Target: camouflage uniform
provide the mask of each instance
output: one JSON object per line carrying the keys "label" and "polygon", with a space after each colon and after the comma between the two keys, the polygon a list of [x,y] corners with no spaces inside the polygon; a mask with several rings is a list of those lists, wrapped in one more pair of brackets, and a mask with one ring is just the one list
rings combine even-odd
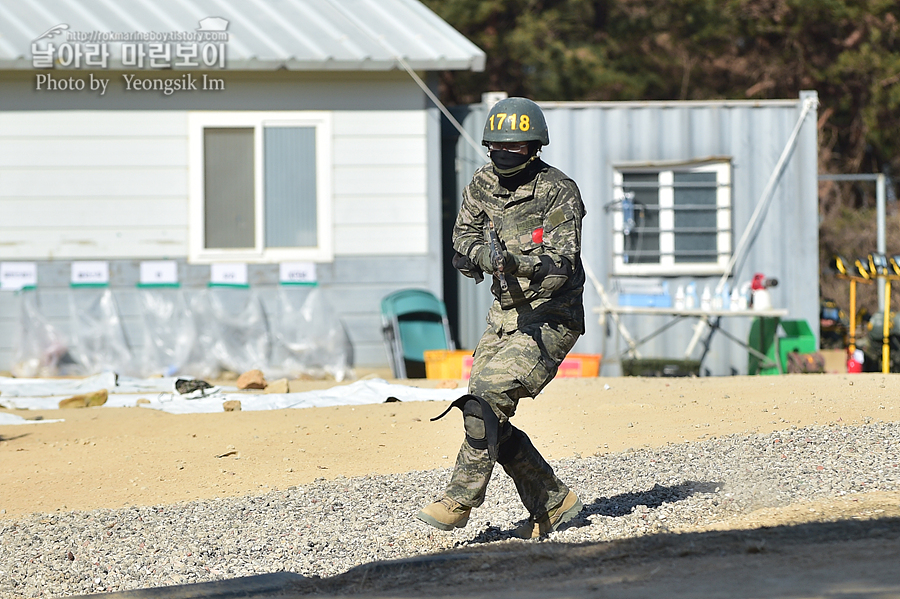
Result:
{"label": "camouflage uniform", "polygon": [[[581,224],[585,211],[577,185],[561,171],[537,159],[528,168],[533,177],[511,190],[503,186],[490,163],[480,168],[464,191],[462,204],[453,232],[453,248],[473,260],[487,242],[486,227],[490,218],[506,251],[517,257],[518,266],[514,274],[505,274],[509,290],[503,291],[497,277],[492,278],[493,303],[487,317],[488,326],[475,351],[468,393],[486,400],[501,424],[498,461],[513,479],[525,507],[536,518],[561,503],[569,491],[523,432],[508,424],[521,397],[534,397],[553,379],[561,362],[584,330],[583,293],[584,275],[580,260]],[[445,495],[468,507],[481,506],[495,462],[486,449],[479,449],[464,441]],[[470,431],[471,421],[466,420],[467,435],[477,437],[481,431]]]}

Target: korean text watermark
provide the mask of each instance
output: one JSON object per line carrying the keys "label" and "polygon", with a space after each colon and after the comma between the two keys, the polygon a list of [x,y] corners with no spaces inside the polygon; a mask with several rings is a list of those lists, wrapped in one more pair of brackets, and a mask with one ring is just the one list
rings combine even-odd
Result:
{"label": "korean text watermark", "polygon": [[[141,32],[71,31],[69,24],[61,23],[48,29],[32,42],[32,66],[37,69],[51,69],[57,66],[68,68],[108,68],[111,60],[118,60],[122,67],[137,69],[160,69],[186,67],[225,68],[227,59],[228,21],[219,17],[207,17],[199,21],[200,27],[192,31],[155,31]],[[118,50],[118,56],[113,56],[113,50]]]}
{"label": "korean text watermark", "polygon": [[[144,32],[72,31],[68,24],[61,23],[51,27],[32,42],[32,66],[37,69],[106,69],[112,66],[129,70],[189,68],[226,69],[229,21],[220,17],[207,17],[199,21],[199,27],[192,31],[148,31]],[[141,76],[133,73],[121,75],[124,92],[158,92],[167,97],[177,92],[204,91],[224,91],[225,80],[204,74],[196,75],[188,73],[177,76]],[[47,72],[36,74],[35,91],[92,91],[103,97],[106,93],[111,79],[90,72],[87,77],[67,76]]]}

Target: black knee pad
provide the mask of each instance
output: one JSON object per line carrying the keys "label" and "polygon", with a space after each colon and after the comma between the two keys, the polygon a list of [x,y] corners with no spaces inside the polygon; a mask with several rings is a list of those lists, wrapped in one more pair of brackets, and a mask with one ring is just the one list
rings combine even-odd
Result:
{"label": "black knee pad", "polygon": [[488,445],[486,431],[481,403],[473,398],[465,402],[462,409],[463,414],[466,439],[470,446],[477,449],[487,449]]}
{"label": "black knee pad", "polygon": [[511,430],[509,437],[499,445],[497,463],[504,465],[511,462],[522,447],[530,441],[526,434],[519,429],[511,425],[507,422],[506,424]]}
{"label": "black knee pad", "polygon": [[438,416],[430,420],[434,421],[441,418],[449,412],[454,407],[459,408],[463,413],[466,432],[466,439],[470,446],[477,449],[487,449],[491,459],[497,460],[501,430],[499,419],[485,399],[476,395],[468,394],[457,399],[443,412]]}

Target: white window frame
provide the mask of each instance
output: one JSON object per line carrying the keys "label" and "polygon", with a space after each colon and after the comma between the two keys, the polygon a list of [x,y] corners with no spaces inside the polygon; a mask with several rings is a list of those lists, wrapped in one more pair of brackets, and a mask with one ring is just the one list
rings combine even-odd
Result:
{"label": "white window frame", "polygon": [[[332,113],[324,111],[244,111],[226,112],[189,112],[188,136],[189,145],[189,261],[195,263],[207,263],[236,261],[256,263],[275,263],[291,261],[329,262],[333,260],[333,204],[332,181],[333,173],[332,148]],[[264,190],[264,127],[295,127],[315,127],[316,158],[317,212],[317,247],[265,248],[264,243],[265,237]],[[254,180],[255,244],[253,248],[229,249],[225,248],[213,249],[205,248],[204,184],[204,128],[254,128]]]}
{"label": "white window frame", "polygon": [[[613,181],[614,185],[613,236],[613,274],[633,276],[697,275],[717,275],[725,273],[733,248],[732,197],[731,159],[716,159],[693,162],[624,164],[614,165]],[[715,262],[676,263],[674,253],[675,238],[674,217],[674,189],[672,185],[675,172],[716,172],[716,244],[717,258]],[[621,203],[624,198],[624,173],[659,173],[659,197],[660,263],[626,263],[623,258],[625,249],[624,220]]]}

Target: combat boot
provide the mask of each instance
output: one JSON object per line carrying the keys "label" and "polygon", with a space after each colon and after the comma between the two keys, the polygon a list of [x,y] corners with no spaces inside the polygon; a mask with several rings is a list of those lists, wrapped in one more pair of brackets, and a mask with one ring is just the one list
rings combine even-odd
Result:
{"label": "combat boot", "polygon": [[583,509],[583,504],[574,492],[569,491],[562,503],[547,512],[546,516],[536,519],[532,516],[515,530],[515,536],[525,539],[538,538],[556,530],[559,526],[575,517]]}
{"label": "combat boot", "polygon": [[455,528],[462,528],[467,524],[471,510],[471,507],[463,505],[449,497],[445,496],[440,500],[427,506],[420,511],[416,517],[420,520],[438,529],[447,531]]}

